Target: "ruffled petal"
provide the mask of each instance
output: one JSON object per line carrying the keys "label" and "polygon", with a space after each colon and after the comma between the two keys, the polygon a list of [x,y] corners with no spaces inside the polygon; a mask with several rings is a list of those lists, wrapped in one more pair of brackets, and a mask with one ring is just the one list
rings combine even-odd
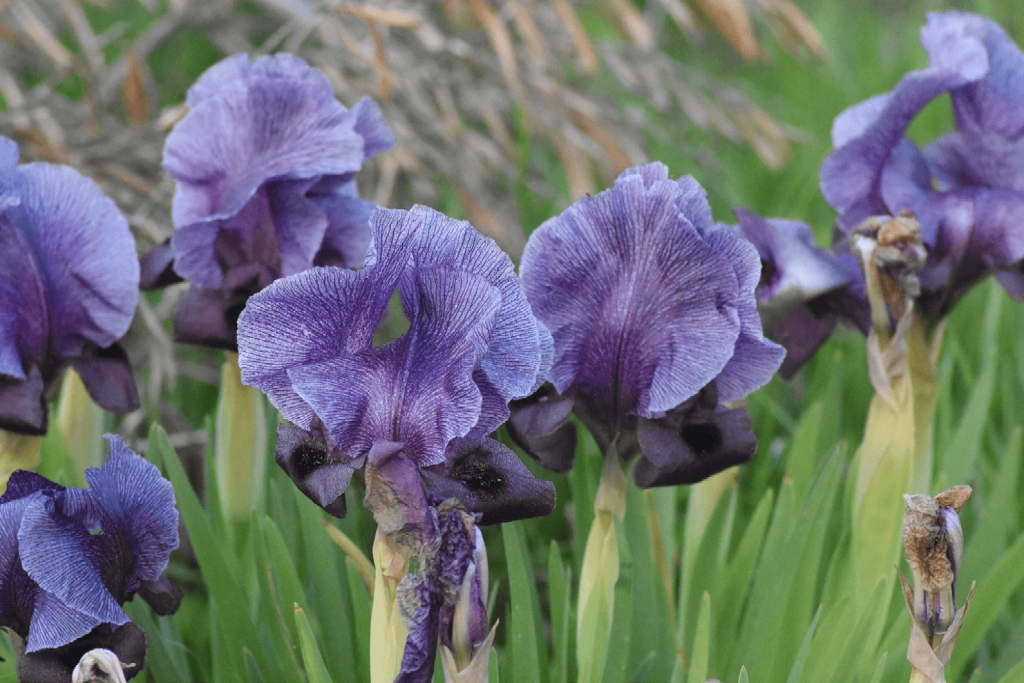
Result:
{"label": "ruffled petal", "polygon": [[572,389],[589,395],[596,411],[609,423],[620,423],[627,414],[655,416],[680,404],[719,374],[732,355],[742,326],[736,306],[739,289],[737,272],[726,256],[717,254],[702,235],[713,227],[702,188],[690,177],[670,182],[666,166],[653,164],[623,173],[611,190],[583,199],[536,230],[526,246],[521,265],[523,286],[538,318],[554,335],[555,363],[548,377],[562,394]]}
{"label": "ruffled petal", "polygon": [[100,623],[122,624],[129,620],[123,610],[104,583],[99,568],[94,564],[92,536],[87,528],[57,511],[55,496],[48,497],[26,508],[18,535],[22,567],[40,587],[30,628],[30,649],[63,645],[86,633]]}
{"label": "ruffled petal", "polygon": [[132,451],[118,435],[106,434],[111,446],[110,456],[101,468],[87,468],[85,475],[89,485],[88,493],[95,499],[103,512],[100,522],[102,533],[92,538],[106,577],[115,577],[118,585],[109,587],[118,600],[127,600],[143,580],[156,580],[166,568],[171,551],[178,547],[178,515],[173,487],[154,465]]}
{"label": "ruffled petal", "polygon": [[721,402],[725,402],[745,397],[768,382],[778,369],[786,353],[783,347],[765,338],[755,301],[755,291],[760,277],[761,265],[757,251],[750,242],[744,239],[728,228],[715,228],[707,232],[707,241],[715,252],[722,256],[733,268],[739,285],[735,305],[740,321],[740,331],[732,356],[715,380]]}
{"label": "ruffled petal", "polygon": [[499,312],[496,316],[483,357],[479,360],[479,369],[488,380],[480,386],[484,408],[472,435],[482,437],[491,432],[508,418],[507,402],[527,395],[533,390],[544,353],[544,339],[510,259],[492,240],[480,234],[466,221],[457,221],[427,207],[415,206],[409,211],[381,210],[373,216],[375,243],[403,242],[408,234],[411,238],[409,249],[409,267],[437,267],[466,271],[481,278],[496,289],[500,298]]}
{"label": "ruffled petal", "polygon": [[422,471],[428,492],[437,499],[455,498],[470,512],[481,513],[480,525],[488,525],[547,515],[553,511],[555,504],[555,489],[553,483],[535,478],[511,450],[493,439],[478,440],[470,439],[455,439],[449,444],[444,465]]}
{"label": "ruffled petal", "polygon": [[418,464],[425,466],[443,462],[445,445],[454,437],[467,435],[477,423],[482,405],[479,387],[472,379],[472,372],[486,346],[500,300],[497,290],[475,274],[424,267],[403,276],[398,282],[404,309],[412,326],[406,335],[386,346],[352,355],[289,369],[287,374],[295,391],[325,423],[335,447],[351,455],[364,455],[377,440],[401,441]]}
{"label": "ruffled petal", "polygon": [[189,114],[178,123],[168,137],[164,152],[164,166],[179,185],[172,212],[176,226],[188,225],[196,221],[228,217],[239,211],[265,180],[310,178],[330,174],[343,174],[358,170],[364,158],[364,142],[354,129],[357,119],[336,101],[327,78],[292,55],[265,56],[248,65],[239,54],[214,68],[209,78],[201,77],[195,86],[198,90]]}
{"label": "ruffled petal", "polygon": [[989,65],[983,77],[950,91],[958,129],[972,133],[990,133],[1006,139],[1017,138],[1024,130],[1024,54],[997,23],[984,16],[963,12],[950,11],[929,13],[926,24],[921,30],[921,40],[933,65],[949,61],[956,56],[984,50]]}

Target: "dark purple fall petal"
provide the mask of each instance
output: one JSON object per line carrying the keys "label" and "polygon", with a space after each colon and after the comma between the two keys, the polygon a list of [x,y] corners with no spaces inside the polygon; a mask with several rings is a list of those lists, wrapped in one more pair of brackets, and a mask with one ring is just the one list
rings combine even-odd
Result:
{"label": "dark purple fall petal", "polygon": [[433,498],[440,500],[455,498],[470,512],[482,514],[479,524],[488,525],[547,515],[555,508],[555,489],[553,483],[535,478],[513,452],[502,444],[492,439],[486,438],[478,441],[473,439],[455,439],[448,445],[445,464],[422,470],[426,489]]}
{"label": "dark purple fall petal", "polygon": [[318,420],[310,431],[285,423],[278,425],[275,461],[289,476],[300,490],[315,503],[335,517],[344,518],[346,513],[345,491],[355,470],[362,466],[364,459],[350,460],[337,451],[328,449],[327,436]]}
{"label": "dark purple fall petal", "polygon": [[103,408],[119,413],[126,413],[139,408],[140,402],[131,367],[127,355],[118,343],[105,348],[86,347],[86,353],[71,364],[80,376],[91,398]]}
{"label": "dark purple fall petal", "polygon": [[[5,302],[0,314],[0,428],[31,434],[46,433],[46,396],[69,363],[93,356],[97,348],[109,347],[128,330],[138,297],[139,266],[127,221],[95,183],[68,167],[39,163],[17,166],[18,150],[14,142],[0,136],[0,301]],[[134,381],[122,374],[114,383],[121,386],[105,407],[123,411],[133,409]]]}
{"label": "dark purple fall petal", "polygon": [[642,454],[633,470],[635,483],[642,488],[696,483],[729,467],[745,463],[753,457],[757,445],[749,415],[745,409],[729,409],[718,403],[713,384],[706,388],[687,406],[682,406],[665,417],[655,420],[639,419],[638,440]]}
{"label": "dark purple fall petal", "polygon": [[126,679],[133,679],[144,667],[147,648],[146,632],[135,623],[129,622],[116,628],[103,624],[97,627],[84,637],[62,647],[22,653],[18,655],[17,670],[18,680],[36,683],[66,683],[71,680],[74,668],[88,651],[98,648],[108,649],[116,654],[120,662],[127,665],[123,671]]}
{"label": "dark purple fall petal", "polygon": [[577,430],[571,416],[575,400],[570,396],[559,396],[552,384],[544,384],[530,396],[510,403],[511,416],[505,426],[511,439],[529,455],[545,468],[555,473],[567,473],[573,466],[577,443]]}
{"label": "dark purple fall petal", "polygon": [[89,489],[63,488],[34,473],[16,472],[11,476],[7,492],[0,499],[0,620],[0,625],[10,628],[26,639],[26,653],[62,647],[88,634],[102,624],[120,625],[129,621],[120,605],[132,597],[143,581],[159,583],[171,550],[177,547],[177,516],[172,485],[160,476],[157,468],[131,451],[118,436],[109,435],[111,454],[103,467],[86,470]]}

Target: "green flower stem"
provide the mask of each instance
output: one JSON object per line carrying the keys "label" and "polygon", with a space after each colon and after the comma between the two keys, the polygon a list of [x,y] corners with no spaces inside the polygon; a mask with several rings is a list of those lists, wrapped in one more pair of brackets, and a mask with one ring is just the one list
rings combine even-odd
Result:
{"label": "green flower stem", "polygon": [[85,486],[84,469],[91,467],[99,467],[105,462],[107,453],[107,443],[102,437],[107,430],[104,410],[91,399],[80,376],[72,369],[68,369],[64,377],[61,389],[56,419],[57,428],[62,436],[77,470],[72,476],[80,477],[79,485]]}
{"label": "green flower stem", "polygon": [[891,569],[899,556],[903,510],[902,493],[909,490],[927,492],[930,484],[933,444],[933,426],[937,387],[932,348],[917,310],[912,310],[913,318],[904,336],[906,371],[890,383],[888,396],[876,390],[870,406],[863,441],[855,457],[857,476],[854,500],[853,553],[857,600],[866,600],[880,577],[885,576],[892,582]]}
{"label": "green flower stem", "polygon": [[221,387],[216,416],[216,428],[215,465],[221,505],[225,515],[232,520],[249,520],[258,503],[264,485],[267,443],[265,400],[260,390],[241,383],[237,354],[228,352],[221,371]]}
{"label": "green flower stem", "polygon": [[42,438],[37,436],[28,436],[0,430],[0,496],[5,492],[9,476],[18,469],[35,470],[40,462],[40,457]]}
{"label": "green flower stem", "polygon": [[589,533],[581,571],[577,629],[577,654],[580,683],[596,683],[602,680],[608,651],[614,607],[614,588],[619,576],[619,554],[615,520],[622,521],[625,512],[626,477],[614,443],[605,455],[603,471],[594,504],[595,519]]}
{"label": "green flower stem", "polygon": [[400,672],[402,657],[408,632],[400,613],[397,598],[397,586],[409,569],[409,557],[378,528],[372,550],[375,571],[370,630],[370,653],[371,683],[392,683]]}

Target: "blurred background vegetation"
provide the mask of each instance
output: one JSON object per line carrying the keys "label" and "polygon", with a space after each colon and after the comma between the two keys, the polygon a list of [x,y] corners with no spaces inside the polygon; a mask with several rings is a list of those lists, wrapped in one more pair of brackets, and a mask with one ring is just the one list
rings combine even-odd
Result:
{"label": "blurred background vegetation", "polygon": [[[716,220],[733,222],[732,207],[805,220],[827,246],[835,213],[818,192],[818,166],[830,150],[831,121],[846,107],[891,88],[903,73],[928,63],[916,36],[928,10],[967,9],[994,17],[1020,45],[1024,40],[1024,15],[1012,1],[847,0],[824,2],[777,0],[477,0],[351,2],[292,0],[0,0],[0,132],[18,141],[24,159],[69,163],[99,182],[129,218],[141,253],[170,236],[173,185],[160,166],[163,139],[182,114],[186,89],[208,66],[233,53],[294,52],[325,72],[345,106],[372,95],[395,131],[398,145],[370,162],[360,176],[360,195],[392,208],[424,203],[471,222],[517,258],[528,232],[584,194],[597,192],[634,163],[660,159],[674,176],[692,174],[707,189]],[[798,464],[816,477],[842,473],[860,438],[871,393],[865,370],[862,336],[841,330],[791,383],[776,379],[748,401],[761,444],[755,462],[742,469],[730,511],[702,521],[726,536],[722,549],[685,536],[690,489],[674,489],[646,499],[662,513],[663,548],[673,575],[662,577],[678,618],[676,638],[660,664],[623,653],[622,680],[642,680],[678,660],[691,667],[702,590],[709,589],[716,610],[715,567],[735,555],[767,492],[782,492]],[[1024,525],[1020,408],[1024,403],[1024,314],[990,281],[967,296],[951,317],[942,364],[936,431],[936,492],[949,484],[970,483],[977,492],[962,515],[968,544],[963,580],[979,579],[1024,554],[1016,541]],[[221,353],[173,345],[168,325],[185,285],[143,297],[127,343],[146,401],[143,410],[107,425],[146,447],[152,426],[162,424],[202,494],[209,429],[218,394]],[[578,465],[572,478],[557,478],[560,506],[550,518],[515,525],[511,536],[488,530],[498,615],[505,621],[511,592],[526,590],[515,571],[537,579],[534,635],[552,641],[550,680],[572,680],[571,644],[558,640],[555,565],[578,569],[582,543],[575,543],[575,529],[587,529],[587,488],[596,488],[597,468]],[[814,545],[814,569],[792,595],[806,591],[807,611],[753,624],[750,605],[732,632],[712,617],[709,674],[734,681],[743,662],[754,680],[785,680],[819,602],[828,602],[830,562],[841,562],[843,496],[836,494]],[[1005,675],[1023,676],[1024,598],[1020,564],[993,578],[1002,582],[970,616],[951,680],[999,680]],[[175,622],[152,627],[173,645],[156,646],[151,680],[177,680],[169,671],[198,680],[216,680],[217,643],[203,592],[218,590],[201,582],[192,549],[178,555],[171,570],[193,591]],[[861,661],[847,655],[847,637],[866,625],[848,623],[832,656],[827,643],[812,647],[802,681],[828,670],[821,661],[850,662],[850,680],[906,680],[906,616],[894,608],[881,617],[877,641]],[[286,533],[309,516],[281,473],[273,468],[265,509]],[[948,97],[931,104],[909,129],[912,137],[926,141],[951,125]],[[525,616],[498,631],[503,680],[520,680],[512,658]],[[368,552],[373,521],[354,499],[342,528]],[[763,558],[738,585],[751,590],[751,604],[772,592]],[[346,663],[331,664],[340,634],[327,635],[312,615],[333,675],[343,681]],[[312,544],[295,557],[299,576],[314,575]],[[778,636],[782,653],[773,667],[758,640]],[[228,532],[214,518],[212,533],[242,538],[252,532]],[[525,543],[526,565],[505,554]],[[706,569],[707,575],[680,576],[680,566]],[[367,651],[354,628],[355,658]],[[183,639],[190,654],[174,653]]]}

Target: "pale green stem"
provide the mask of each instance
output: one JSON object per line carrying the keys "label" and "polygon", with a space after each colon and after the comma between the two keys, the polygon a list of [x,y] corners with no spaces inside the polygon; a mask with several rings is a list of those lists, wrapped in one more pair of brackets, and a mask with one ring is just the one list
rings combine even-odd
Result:
{"label": "pale green stem", "polygon": [[619,556],[615,525],[615,519],[622,520],[625,512],[625,496],[627,480],[613,443],[605,455],[601,480],[594,504],[595,518],[589,533],[581,571],[577,631],[577,654],[579,669],[579,682],[584,683],[595,683],[602,680],[609,644],[614,606],[614,588],[619,576]]}
{"label": "pale green stem", "polygon": [[[56,425],[66,444],[79,476],[88,467],[99,467],[105,462],[108,450],[107,443],[102,437],[105,432],[105,411],[91,399],[80,376],[72,369],[68,369],[64,377],[57,409]],[[83,477],[81,484],[86,483]]]}
{"label": "pale green stem", "polygon": [[231,520],[245,520],[251,517],[258,503],[264,485],[267,441],[265,402],[260,389],[242,384],[237,354],[229,352],[222,367],[221,376],[221,388],[216,417],[215,465],[218,489],[223,512]]}
{"label": "pale green stem", "polygon": [[378,528],[373,545],[374,575],[374,589],[371,614],[370,637],[370,653],[371,683],[393,683],[401,669],[401,663],[408,632],[400,613],[397,598],[397,586],[409,569],[409,557]]}
{"label": "pale green stem", "polygon": [[40,457],[42,438],[37,436],[28,436],[0,430],[0,496],[5,492],[9,476],[18,469],[33,470],[37,468],[40,462]]}

